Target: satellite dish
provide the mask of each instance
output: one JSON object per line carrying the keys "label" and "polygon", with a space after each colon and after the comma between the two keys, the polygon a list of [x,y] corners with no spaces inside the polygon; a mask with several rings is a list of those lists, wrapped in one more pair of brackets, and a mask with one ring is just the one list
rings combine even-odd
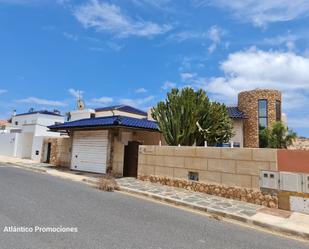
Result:
{"label": "satellite dish", "polygon": [[83,100],[82,99],[78,99],[77,102],[77,106],[78,110],[84,110],[85,108],[85,104]]}

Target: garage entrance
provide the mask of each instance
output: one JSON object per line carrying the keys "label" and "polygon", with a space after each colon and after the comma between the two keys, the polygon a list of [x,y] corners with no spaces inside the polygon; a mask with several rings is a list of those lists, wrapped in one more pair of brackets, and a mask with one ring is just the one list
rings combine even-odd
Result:
{"label": "garage entrance", "polygon": [[136,141],[130,141],[125,147],[124,157],[124,161],[123,176],[126,177],[137,177],[138,165],[138,152],[140,143]]}
{"label": "garage entrance", "polygon": [[75,131],[73,137],[72,156],[71,165],[71,169],[75,170],[91,172],[98,173],[106,173],[106,169],[108,148],[108,131],[104,131],[100,130],[101,131]]}

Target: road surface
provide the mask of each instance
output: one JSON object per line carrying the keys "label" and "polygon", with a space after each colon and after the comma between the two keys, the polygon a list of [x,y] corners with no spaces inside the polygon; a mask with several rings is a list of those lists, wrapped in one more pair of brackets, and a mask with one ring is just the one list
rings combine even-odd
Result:
{"label": "road surface", "polygon": [[[237,249],[309,249],[309,244],[274,235],[223,221],[218,221],[208,217],[162,204],[149,201],[119,193],[109,193],[97,190],[84,184],[61,179],[8,166],[0,166],[0,249],[7,249],[58,249],[65,248],[84,249],[88,248],[93,249],[99,248],[114,249],[179,248]],[[15,229],[28,229],[27,232],[9,232]],[[62,232],[65,228],[70,232]]]}

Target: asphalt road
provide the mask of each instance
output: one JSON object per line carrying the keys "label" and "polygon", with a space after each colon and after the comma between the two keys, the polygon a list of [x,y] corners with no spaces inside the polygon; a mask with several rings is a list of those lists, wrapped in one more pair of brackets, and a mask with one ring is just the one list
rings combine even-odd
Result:
{"label": "asphalt road", "polygon": [[[205,216],[161,204],[148,201],[118,193],[109,193],[100,191],[83,184],[60,179],[54,177],[10,167],[0,166],[0,249],[26,249],[31,248],[58,249],[65,248],[84,249],[88,248],[92,249],[101,248],[113,249],[124,248],[144,249],[151,248],[173,248],[246,249],[309,249],[309,244],[258,231],[253,229],[209,218]],[[63,233],[49,233],[37,232],[21,233],[3,232],[11,226],[43,227],[76,227],[79,232]]]}

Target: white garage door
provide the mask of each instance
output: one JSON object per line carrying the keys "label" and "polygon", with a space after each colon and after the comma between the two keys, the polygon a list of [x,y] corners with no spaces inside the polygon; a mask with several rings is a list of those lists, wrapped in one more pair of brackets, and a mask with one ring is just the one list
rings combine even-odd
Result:
{"label": "white garage door", "polygon": [[75,131],[73,137],[72,156],[71,165],[71,169],[75,170],[91,172],[100,173],[106,173],[107,154],[108,148],[108,131]]}

